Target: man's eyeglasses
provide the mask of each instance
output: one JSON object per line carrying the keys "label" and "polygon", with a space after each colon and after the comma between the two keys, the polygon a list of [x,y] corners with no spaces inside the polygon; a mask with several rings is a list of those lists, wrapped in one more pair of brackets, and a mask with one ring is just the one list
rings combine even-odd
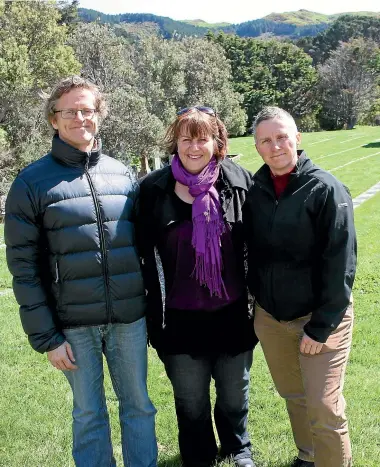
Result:
{"label": "man's eyeglasses", "polygon": [[79,110],[71,109],[63,109],[61,110],[54,110],[54,114],[59,113],[61,113],[61,117],[64,119],[72,119],[76,118],[77,113],[80,112],[83,119],[92,119],[95,113],[96,113],[96,109],[77,109]]}
{"label": "man's eyeglasses", "polygon": [[192,107],[187,107],[182,109],[177,112],[177,116],[179,116],[183,115],[192,110],[195,109],[201,112],[205,113],[214,117],[216,117],[216,113],[215,110],[210,107],[200,106],[194,106]]}

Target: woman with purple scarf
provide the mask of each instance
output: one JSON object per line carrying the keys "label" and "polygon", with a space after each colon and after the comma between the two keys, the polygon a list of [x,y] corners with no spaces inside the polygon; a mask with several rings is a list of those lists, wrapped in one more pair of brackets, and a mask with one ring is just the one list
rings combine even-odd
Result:
{"label": "woman with purple scarf", "polygon": [[[209,467],[219,458],[232,458],[237,466],[254,467],[247,428],[249,379],[253,348],[257,342],[248,308],[244,266],[245,250],[242,223],[242,207],[251,184],[251,174],[225,157],[227,152],[227,130],[212,108],[197,106],[181,110],[167,131],[165,141],[168,153],[174,155],[171,165],[153,172],[144,178],[140,184],[139,215],[137,224],[148,303],[147,323],[150,343],[157,351],[173,387],[179,434],[179,445],[184,467]],[[214,419],[221,446],[219,454],[212,422],[210,395],[211,378],[215,380],[216,396]]]}

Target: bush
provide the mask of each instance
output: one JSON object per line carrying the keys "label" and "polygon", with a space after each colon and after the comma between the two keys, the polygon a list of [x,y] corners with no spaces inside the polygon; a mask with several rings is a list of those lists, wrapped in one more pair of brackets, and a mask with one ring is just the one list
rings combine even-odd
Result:
{"label": "bush", "polygon": [[321,128],[321,130],[327,130],[325,131],[334,130],[341,130],[344,128],[344,124],[343,120],[340,119],[323,111],[319,114],[318,119],[318,121]]}
{"label": "bush", "polygon": [[380,124],[380,99],[376,99],[371,106],[371,107],[368,112],[365,113],[359,120],[359,124],[364,125],[372,125],[379,126]]}
{"label": "bush", "polygon": [[300,132],[312,132],[321,131],[321,129],[316,113],[311,113],[313,114],[308,115],[295,119],[297,127]]}

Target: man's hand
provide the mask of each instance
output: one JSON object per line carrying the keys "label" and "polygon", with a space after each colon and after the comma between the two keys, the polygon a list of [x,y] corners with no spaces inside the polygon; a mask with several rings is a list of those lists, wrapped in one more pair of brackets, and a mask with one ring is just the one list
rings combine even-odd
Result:
{"label": "man's hand", "polygon": [[75,362],[75,359],[70,345],[66,340],[62,345],[55,349],[51,351],[47,352],[48,359],[53,366],[58,369],[63,370],[76,370],[78,367],[72,363]]}
{"label": "man's hand", "polygon": [[320,353],[324,344],[316,341],[312,339],[304,333],[300,345],[300,352],[304,354],[308,354],[313,355]]}

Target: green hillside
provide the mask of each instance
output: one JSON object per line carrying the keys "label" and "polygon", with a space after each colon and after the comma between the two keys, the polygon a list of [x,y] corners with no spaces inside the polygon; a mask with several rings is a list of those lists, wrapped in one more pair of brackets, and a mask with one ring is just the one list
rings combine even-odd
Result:
{"label": "green hillside", "polygon": [[317,24],[326,23],[332,22],[333,20],[330,15],[327,15],[313,12],[303,9],[293,12],[276,13],[272,13],[268,15],[263,18],[264,19],[272,21],[279,23],[291,24],[299,26],[313,25]]}
{"label": "green hillside", "polygon": [[209,29],[218,29],[231,26],[231,23],[224,22],[216,23],[209,23],[200,19],[196,19],[194,20],[184,20],[183,22],[194,26],[201,27]]}
{"label": "green hillside", "polygon": [[330,19],[331,18],[334,20],[338,18],[340,16],[346,15],[365,16],[369,16],[377,18],[380,18],[380,12],[361,11],[359,12],[343,12],[338,14],[330,15]]}
{"label": "green hillside", "polygon": [[180,21],[176,21],[170,18],[146,13],[130,13],[110,15],[99,12],[91,9],[79,8],[78,13],[80,20],[84,22],[97,22],[101,24],[139,23],[155,23],[158,25],[159,31],[164,38],[170,38],[175,34],[185,36],[202,36],[208,31],[204,27],[200,27]]}
{"label": "green hillside", "polygon": [[239,24],[221,23],[209,23],[201,19],[177,21],[170,18],[146,13],[129,13],[110,15],[90,9],[80,8],[78,10],[80,20],[84,22],[95,22],[111,24],[126,23],[155,23],[161,35],[165,38],[171,38],[174,34],[182,36],[203,36],[209,31],[236,34],[241,37],[258,37],[269,34],[280,37],[285,37],[293,39],[309,36],[313,37],[327,29],[337,18],[343,15],[369,16],[380,18],[380,12],[367,12],[343,13],[331,15],[326,15],[302,9],[294,12],[272,13],[262,18],[248,21]]}
{"label": "green hillside", "polygon": [[380,17],[380,12],[370,12],[366,11],[356,12],[344,12],[338,14],[328,15],[318,13],[303,9],[292,12],[276,13],[272,13],[264,17],[263,19],[280,23],[295,25],[299,27],[306,26],[321,24],[326,24],[331,23],[341,16],[346,15],[365,16]]}

